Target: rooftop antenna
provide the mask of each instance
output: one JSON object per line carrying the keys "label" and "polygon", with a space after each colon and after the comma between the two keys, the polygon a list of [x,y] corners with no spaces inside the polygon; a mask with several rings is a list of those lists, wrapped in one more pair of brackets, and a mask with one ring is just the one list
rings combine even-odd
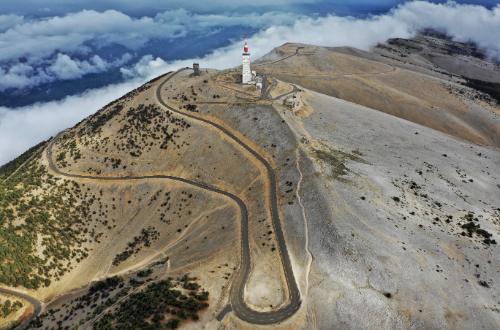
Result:
{"label": "rooftop antenna", "polygon": [[241,36],[243,37],[244,45],[244,52],[242,53],[247,54],[249,55],[249,50],[247,36],[248,35],[244,34]]}

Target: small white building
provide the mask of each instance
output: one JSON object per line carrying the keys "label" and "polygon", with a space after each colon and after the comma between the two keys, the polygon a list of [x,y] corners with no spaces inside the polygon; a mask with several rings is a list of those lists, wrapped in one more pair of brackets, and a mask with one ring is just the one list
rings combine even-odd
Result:
{"label": "small white building", "polygon": [[250,84],[253,82],[252,79],[252,72],[250,66],[250,57],[249,48],[247,43],[245,40],[242,62],[242,83],[245,84]]}
{"label": "small white building", "polygon": [[252,73],[256,88],[260,90],[262,90],[263,84],[263,77],[259,75],[258,76],[254,70]]}

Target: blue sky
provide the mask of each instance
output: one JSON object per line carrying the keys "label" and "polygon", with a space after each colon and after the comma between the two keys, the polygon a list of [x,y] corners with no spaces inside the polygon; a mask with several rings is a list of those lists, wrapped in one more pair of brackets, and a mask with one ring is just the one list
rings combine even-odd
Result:
{"label": "blue sky", "polygon": [[[0,4],[0,13],[9,13],[21,15],[57,15],[87,9],[94,9],[100,11],[111,9],[119,10],[130,15],[149,15],[155,12],[178,8],[182,8],[199,13],[210,13],[227,11],[276,10],[292,11],[305,8],[315,11],[319,10],[336,11],[348,11],[353,14],[357,12],[366,13],[372,11],[378,12],[405,2],[400,0],[359,0],[355,1],[341,0],[255,0],[251,1],[217,0],[204,1],[194,0],[171,0],[167,1],[151,0],[73,0],[66,1],[55,0],[2,0]],[[458,0],[457,3],[480,4],[486,6],[494,6],[499,2],[495,0],[476,0],[462,1]],[[431,1],[437,3],[442,3],[447,1]]]}
{"label": "blue sky", "polygon": [[143,0],[0,0],[0,165],[41,140],[75,123],[125,92],[162,73],[199,61],[202,66],[222,69],[240,64],[241,40],[248,37],[255,58],[286,42],[301,42],[327,46],[349,46],[367,50],[378,43],[394,37],[410,38],[422,28],[433,28],[445,32],[458,41],[474,41],[492,56],[500,58],[500,7],[492,0],[446,2],[377,0],[345,1],[299,0],[254,0],[245,7],[235,0],[175,0],[165,1]]}

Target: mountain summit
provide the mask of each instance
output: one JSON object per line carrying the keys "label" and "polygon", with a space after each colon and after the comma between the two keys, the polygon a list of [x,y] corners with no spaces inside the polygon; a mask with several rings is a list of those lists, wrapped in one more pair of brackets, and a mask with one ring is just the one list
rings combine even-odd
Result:
{"label": "mountain summit", "polygon": [[287,42],[251,65],[262,80],[261,85],[241,84],[241,68],[220,71],[204,68],[185,68],[159,76],[0,168],[0,284],[3,326],[16,322],[22,328],[140,329],[177,327],[219,329],[280,327],[284,329],[375,328],[495,328],[498,324],[498,247],[500,224],[500,124],[498,100],[500,69],[474,45],[450,41],[444,36],[428,31],[413,39],[392,39],[368,52],[350,48],[332,48]]}

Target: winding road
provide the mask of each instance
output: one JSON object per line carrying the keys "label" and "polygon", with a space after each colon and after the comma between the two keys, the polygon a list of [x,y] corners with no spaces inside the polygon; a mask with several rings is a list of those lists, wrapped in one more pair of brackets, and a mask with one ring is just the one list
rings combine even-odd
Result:
{"label": "winding road", "polygon": [[[177,181],[227,197],[235,203],[240,210],[241,224],[241,264],[231,285],[230,298],[230,305],[225,306],[222,311],[218,314],[217,319],[221,321],[228,312],[233,311],[237,317],[246,322],[256,324],[270,324],[282,321],[293,315],[301,306],[300,292],[296,283],[281,225],[277,196],[277,182],[274,170],[269,162],[255,150],[244,142],[228,129],[203,117],[181,111],[169,105],[162,99],[161,90],[165,84],[175,76],[188,68],[184,68],[168,75],[159,85],[156,90],[156,97],[159,104],[171,111],[178,114],[214,127],[244,149],[253,157],[263,164],[265,168],[270,190],[268,195],[273,227],[277,242],[287,287],[289,300],[288,304],[276,310],[263,312],[254,310],[246,304],[244,297],[244,291],[251,269],[251,262],[248,226],[248,210],[246,204],[236,195],[206,183],[180,177],[167,175],[125,176],[95,176],[67,173],[60,170],[55,164],[53,160],[52,148],[54,143],[64,132],[60,133],[50,141],[46,149],[48,163],[50,170],[60,176],[77,179],[83,179],[113,181],[121,181],[159,179]],[[34,306],[34,313],[17,327],[23,329],[36,317],[42,312],[42,303],[33,297],[20,292],[0,287],[0,293],[16,296],[29,302]]]}
{"label": "winding road", "polygon": [[[266,170],[266,174],[270,184],[270,190],[268,195],[270,200],[272,222],[281,258],[284,273],[288,291],[289,303],[279,309],[266,312],[257,311],[250,308],[246,303],[244,297],[244,289],[250,273],[251,265],[250,249],[248,235],[248,218],[247,214],[242,218],[241,235],[241,241],[242,257],[241,266],[236,276],[232,285],[230,294],[231,308],[239,318],[247,322],[257,324],[268,324],[283,321],[292,315],[300,308],[301,302],[300,293],[293,272],[281,224],[278,205],[277,194],[277,182],[274,170],[271,165],[265,158],[239,138],[228,129],[217,123],[211,121],[201,116],[181,111],[169,105],[162,99],[161,92],[162,88],[168,81],[181,72],[189,69],[185,68],[177,71],[168,76],[158,87],[156,91],[157,101],[164,107],[173,112],[206,124],[215,128],[221,132],[234,142],[242,147],[256,159],[263,164]],[[225,314],[227,307],[221,313]],[[246,207],[242,201],[245,211]]]}
{"label": "winding road", "polygon": [[33,319],[41,313],[42,309],[42,305],[40,301],[39,301],[35,298],[31,296],[21,292],[9,289],[4,288],[0,288],[0,294],[3,294],[17,297],[26,301],[33,305],[34,309],[34,310],[31,316],[22,321],[17,327],[17,329],[25,329]]}
{"label": "winding road", "polygon": [[[237,205],[240,211],[241,223],[241,263],[231,285],[229,303],[216,315],[219,321],[232,311],[240,319],[248,323],[265,325],[281,322],[292,316],[301,307],[301,298],[297,283],[295,279],[282,228],[278,203],[277,193],[278,189],[275,171],[267,159],[239,138],[233,131],[200,115],[184,112],[166,103],[161,94],[162,89],[174,76],[190,68],[184,68],[175,72],[164,75],[156,90],[156,98],[158,103],[166,109],[180,115],[210,126],[218,130],[230,140],[241,147],[264,166],[268,182],[269,194],[268,194],[272,223],[276,238],[288,292],[288,303],[275,310],[269,311],[258,311],[253,309],[245,302],[244,293],[252,267],[249,239],[249,228],[248,209],[243,200],[234,194],[206,183],[180,177],[167,175],[125,176],[118,176],[106,177],[66,173],[60,170],[53,161],[52,148],[54,143],[64,132],[59,133],[56,137],[51,140],[46,149],[49,168],[55,173],[61,176],[70,178],[111,181],[120,181],[162,179],[180,182],[227,197]],[[29,302],[34,306],[34,314],[22,322],[18,328],[23,329],[42,311],[42,303],[33,297],[20,292],[0,287],[0,294],[5,294],[16,296]],[[261,99],[275,100],[298,91],[297,87],[293,84],[293,90],[273,98],[270,98],[267,86],[261,95]],[[255,67],[277,63],[299,54],[299,50],[304,47],[298,47],[294,53],[273,61],[253,64]]]}
{"label": "winding road", "polygon": [[61,176],[78,179],[114,181],[146,180],[151,179],[163,179],[181,182],[202,189],[222,195],[232,200],[240,208],[241,224],[241,264],[232,284],[230,294],[230,305],[226,306],[217,318],[222,319],[225,314],[231,310],[241,319],[247,322],[257,324],[270,324],[282,321],[290,317],[300,308],[301,302],[299,289],[295,280],[280,220],[277,197],[277,183],[275,173],[271,165],[268,161],[229,130],[217,123],[196,115],[180,111],[166,103],[161,96],[161,90],[168,81],[181,72],[189,69],[183,68],[169,75],[157,88],[156,92],[157,102],[167,109],[182,116],[198,121],[216,128],[244,149],[264,165],[270,185],[269,199],[270,199],[272,222],[280,254],[288,291],[289,303],[277,310],[263,312],[254,310],[247,305],[244,298],[244,291],[251,269],[251,262],[248,226],[248,210],[243,200],[233,194],[206,183],[180,177],[167,175],[127,176],[96,176],[66,173],[60,170],[53,161],[52,148],[54,143],[64,131],[58,134],[49,144],[47,148],[47,157],[50,170]]}

